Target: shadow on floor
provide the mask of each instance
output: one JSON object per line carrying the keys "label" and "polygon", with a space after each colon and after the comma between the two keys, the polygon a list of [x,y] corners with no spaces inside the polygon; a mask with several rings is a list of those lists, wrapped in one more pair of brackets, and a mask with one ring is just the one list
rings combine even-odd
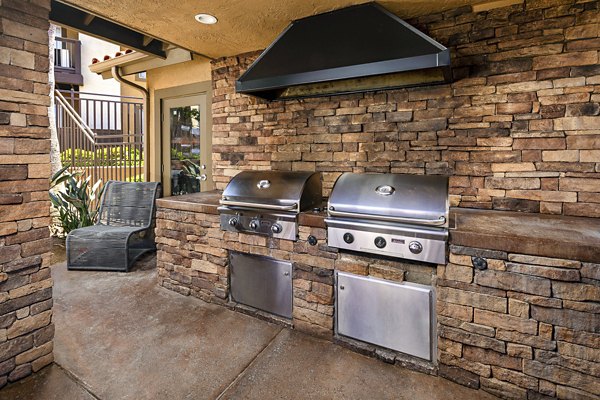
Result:
{"label": "shadow on floor", "polygon": [[12,384],[0,391],[0,399],[21,400],[93,400],[97,399],[84,388],[64,370],[56,364],[52,364],[37,373],[27,378]]}
{"label": "shadow on floor", "polygon": [[0,390],[0,399],[105,399],[340,399],[491,399],[495,398],[483,392],[471,390],[443,379],[408,370],[360,355],[337,345],[190,297],[185,297],[161,288],[156,284],[155,257],[149,254],[139,261],[131,273],[81,271],[67,271],[64,261],[53,266],[54,289],[55,363],[40,373]]}

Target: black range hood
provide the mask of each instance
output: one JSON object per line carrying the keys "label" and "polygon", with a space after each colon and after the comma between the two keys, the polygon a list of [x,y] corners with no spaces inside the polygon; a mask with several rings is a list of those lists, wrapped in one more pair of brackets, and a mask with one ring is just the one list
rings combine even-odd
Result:
{"label": "black range hood", "polygon": [[236,82],[236,92],[249,94],[269,100],[306,97],[366,91],[387,88],[413,86],[449,82],[451,77],[450,68],[450,53],[448,49],[408,24],[376,3],[367,3],[297,20],[291,23]]}

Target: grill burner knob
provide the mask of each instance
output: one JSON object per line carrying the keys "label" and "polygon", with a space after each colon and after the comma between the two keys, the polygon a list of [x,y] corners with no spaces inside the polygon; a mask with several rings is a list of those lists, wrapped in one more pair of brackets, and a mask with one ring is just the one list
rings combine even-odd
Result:
{"label": "grill burner knob", "polygon": [[354,236],[350,233],[348,232],[343,235],[343,240],[348,244],[350,244],[354,242]]}
{"label": "grill burner knob", "polygon": [[375,238],[374,243],[376,247],[381,249],[385,247],[386,247],[387,244],[386,239],[380,236]]}
{"label": "grill burner knob", "polygon": [[259,221],[257,220],[252,220],[249,224],[250,229],[255,230],[257,230],[259,226]]}
{"label": "grill burner knob", "polygon": [[271,227],[271,231],[276,234],[281,233],[282,231],[282,226],[279,224],[273,224]]}
{"label": "grill burner knob", "polygon": [[233,217],[229,219],[228,224],[233,227],[235,227],[238,223],[238,219],[234,217]]}
{"label": "grill burner knob", "polygon": [[409,248],[410,252],[414,254],[418,254],[422,252],[423,248],[422,244],[419,242],[417,241],[413,241],[409,243]]}

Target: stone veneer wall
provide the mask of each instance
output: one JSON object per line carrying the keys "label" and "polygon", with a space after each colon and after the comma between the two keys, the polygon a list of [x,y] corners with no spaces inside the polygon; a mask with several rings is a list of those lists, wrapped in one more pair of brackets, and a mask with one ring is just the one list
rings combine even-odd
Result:
{"label": "stone veneer wall", "polygon": [[52,283],[49,265],[51,244],[48,229],[50,204],[48,198],[50,135],[48,125],[49,88],[48,83],[48,17],[50,6],[50,0],[2,0],[0,6],[0,253],[0,387],[37,371],[53,361]]}
{"label": "stone veneer wall", "polygon": [[419,18],[410,22],[451,49],[454,83],[445,85],[299,100],[267,102],[235,93],[235,81],[259,54],[254,53],[225,58],[213,62],[213,126],[214,180],[221,190],[233,175],[245,169],[311,170],[323,171],[325,197],[341,172],[387,172],[451,175],[452,204],[464,207],[600,217],[600,128],[599,1],[526,0],[525,3],[474,14],[469,7]]}
{"label": "stone veneer wall", "polygon": [[[450,246],[450,264],[438,270],[437,288],[439,371],[441,375],[471,387],[479,387],[502,398],[515,399],[533,399],[554,398],[579,400],[599,398],[600,390],[600,265],[571,260],[548,258],[456,246]],[[473,269],[472,256],[487,259],[488,270]]]}

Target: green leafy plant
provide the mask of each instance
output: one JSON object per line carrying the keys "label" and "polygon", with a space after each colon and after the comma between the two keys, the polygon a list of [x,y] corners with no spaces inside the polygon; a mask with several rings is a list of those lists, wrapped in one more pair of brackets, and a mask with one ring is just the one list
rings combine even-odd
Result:
{"label": "green leafy plant", "polygon": [[175,148],[171,148],[171,158],[174,160],[178,160],[182,161],[185,160],[185,157],[181,151],[179,151]]}
{"label": "green leafy plant", "polygon": [[50,184],[51,189],[49,193],[50,199],[53,206],[58,213],[63,235],[66,235],[73,230],[79,228],[93,225],[96,221],[98,215],[99,203],[95,200],[100,198],[104,189],[101,179],[91,186],[89,177],[82,179],[80,173],[72,173],[68,171],[69,164],[52,176]]}
{"label": "green leafy plant", "polygon": [[139,174],[137,175],[128,177],[123,180],[126,182],[144,182],[144,176],[143,174]]}

